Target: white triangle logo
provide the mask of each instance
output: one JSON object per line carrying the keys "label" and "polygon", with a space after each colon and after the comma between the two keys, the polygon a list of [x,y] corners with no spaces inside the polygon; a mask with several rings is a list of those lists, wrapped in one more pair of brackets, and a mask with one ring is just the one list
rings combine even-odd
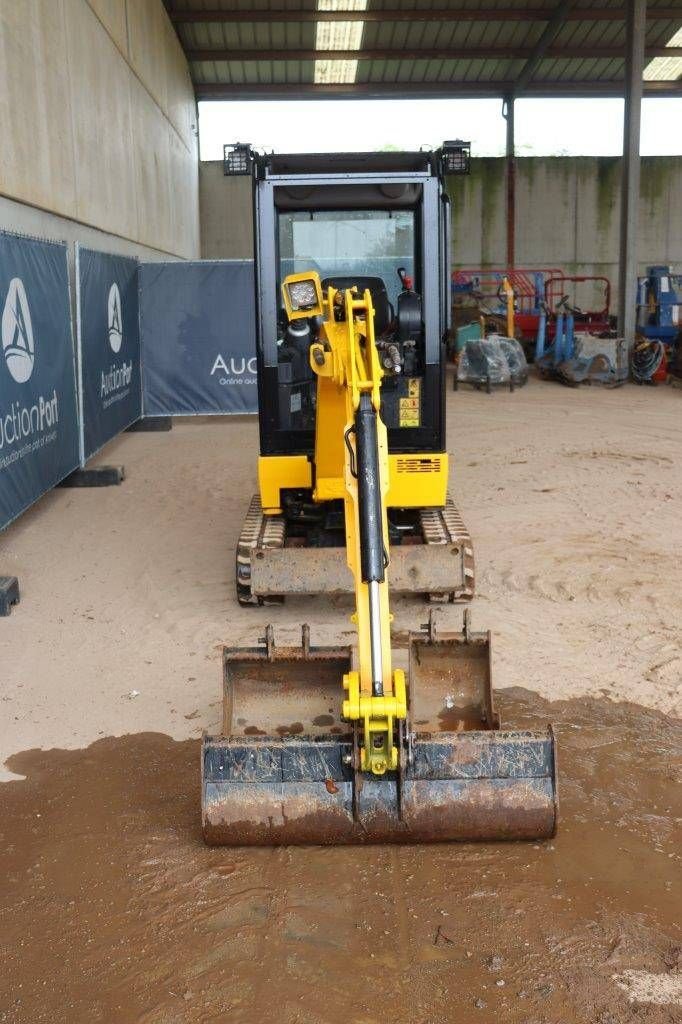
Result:
{"label": "white triangle logo", "polygon": [[121,349],[123,333],[122,328],[121,298],[117,283],[114,282],[111,286],[108,298],[108,336],[110,345],[114,353],[118,353]]}
{"label": "white triangle logo", "polygon": [[23,383],[29,380],[33,371],[35,351],[31,317],[26,293],[23,282],[20,278],[13,278],[10,283],[4,306],[2,318],[2,346],[7,367],[13,379],[18,383]]}

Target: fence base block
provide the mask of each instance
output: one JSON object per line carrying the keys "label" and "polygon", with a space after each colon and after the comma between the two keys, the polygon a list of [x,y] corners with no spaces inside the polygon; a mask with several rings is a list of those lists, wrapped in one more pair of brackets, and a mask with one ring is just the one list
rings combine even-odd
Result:
{"label": "fence base block", "polygon": [[104,465],[94,467],[76,469],[57,486],[73,488],[84,488],[113,486],[121,484],[125,478],[124,466],[115,466]]}
{"label": "fence base block", "polygon": [[172,417],[168,416],[163,416],[159,417],[142,418],[126,428],[126,432],[163,432],[172,430]]}
{"label": "fence base block", "polygon": [[18,604],[20,600],[20,596],[18,580],[15,576],[0,576],[0,617],[5,617],[10,615],[13,606]]}

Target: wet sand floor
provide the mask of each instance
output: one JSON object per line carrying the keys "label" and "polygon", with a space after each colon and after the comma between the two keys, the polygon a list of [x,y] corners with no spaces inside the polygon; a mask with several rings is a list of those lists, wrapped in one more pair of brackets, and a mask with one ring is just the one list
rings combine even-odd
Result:
{"label": "wet sand floor", "polygon": [[[319,1024],[369,1024],[382,1019],[407,1024],[509,1021],[521,1024],[679,1022],[681,896],[679,755],[682,745],[682,722],[634,705],[591,699],[548,703],[523,690],[500,692],[499,707],[508,726],[538,726],[551,719],[558,730],[561,812],[559,836],[546,844],[257,850],[207,849],[199,831],[199,743],[148,733],[100,740],[84,750],[30,751],[11,757],[7,766],[27,779],[0,785],[0,841],[4,865],[0,881],[0,1020],[14,1022],[179,1024],[214,1021]],[[667,1002],[629,1002],[625,978],[638,978],[653,975],[651,996]]]}

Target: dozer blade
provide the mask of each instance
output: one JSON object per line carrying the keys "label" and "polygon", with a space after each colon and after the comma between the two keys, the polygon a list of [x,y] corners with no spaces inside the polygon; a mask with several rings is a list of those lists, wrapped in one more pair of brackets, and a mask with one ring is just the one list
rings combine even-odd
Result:
{"label": "dozer blade", "polygon": [[[288,537],[285,517],[281,515],[264,516],[259,495],[252,498],[238,543],[236,565],[236,584],[239,603],[243,605],[279,603],[286,595],[335,594],[352,593],[354,589],[353,577],[347,564],[345,547],[312,547],[302,538]],[[422,508],[419,512],[420,536],[391,548],[391,593],[396,594],[428,594],[430,599],[439,602],[463,602],[472,599],[475,589],[475,565],[472,539],[452,498],[448,495],[444,508]]]}
{"label": "dozer blade", "polygon": [[501,731],[492,700],[489,635],[464,632],[436,638],[434,630],[409,636],[409,687],[411,720],[401,734],[401,770],[378,778],[358,771],[359,753],[351,724],[339,720],[341,678],[351,667],[351,648],[310,648],[306,626],[302,647],[275,649],[270,628],[264,649],[226,649],[224,656],[225,709],[224,736],[204,736],[202,748],[202,811],[204,839],[215,845],[278,845],[540,839],[554,835],[556,823],[555,749],[551,727],[544,733]]}

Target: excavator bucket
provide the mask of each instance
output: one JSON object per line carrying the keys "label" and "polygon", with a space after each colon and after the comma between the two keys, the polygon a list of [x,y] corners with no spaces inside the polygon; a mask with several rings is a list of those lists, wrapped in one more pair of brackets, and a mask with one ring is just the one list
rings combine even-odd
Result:
{"label": "excavator bucket", "polygon": [[554,835],[557,811],[554,737],[550,728],[544,733],[500,730],[492,696],[489,634],[471,634],[466,615],[464,632],[437,636],[432,625],[423,633],[410,635],[408,643],[410,718],[401,732],[401,770],[378,777],[360,772],[357,740],[351,724],[339,719],[342,675],[351,668],[351,648],[310,648],[308,628],[304,626],[302,647],[276,649],[270,627],[263,647],[224,650],[224,720],[222,737],[204,736],[202,747],[202,811],[204,839],[214,845],[278,845],[540,839]]}

